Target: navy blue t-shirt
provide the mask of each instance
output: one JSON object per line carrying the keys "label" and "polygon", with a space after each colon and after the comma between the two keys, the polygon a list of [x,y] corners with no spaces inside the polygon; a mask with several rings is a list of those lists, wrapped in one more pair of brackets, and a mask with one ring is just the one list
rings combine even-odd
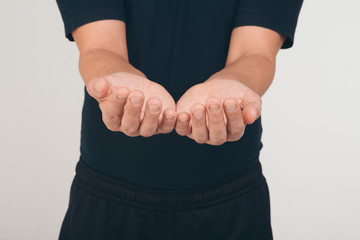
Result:
{"label": "navy blue t-shirt", "polygon": [[[78,27],[89,22],[106,19],[117,19],[125,22],[129,61],[133,66],[141,71],[151,80],[164,86],[176,101],[193,85],[203,82],[213,74],[222,69],[225,65],[231,33],[235,27],[250,25],[260,26],[274,30],[287,37],[282,48],[290,48],[293,44],[295,30],[302,0],[56,0],[64,22],[66,37],[73,42],[72,32]],[[148,138],[140,137],[129,137],[122,133],[108,130],[102,120],[102,115],[97,101],[88,94],[85,87],[85,96],[82,115],[81,140],[81,160],[89,167],[98,172],[136,185],[160,189],[186,189],[204,186],[222,179],[257,162],[262,145],[261,138],[262,131],[261,117],[252,124],[247,126],[243,137],[235,142],[227,142],[220,146],[199,144],[188,138],[177,135],[175,131],[169,134],[160,134]]]}

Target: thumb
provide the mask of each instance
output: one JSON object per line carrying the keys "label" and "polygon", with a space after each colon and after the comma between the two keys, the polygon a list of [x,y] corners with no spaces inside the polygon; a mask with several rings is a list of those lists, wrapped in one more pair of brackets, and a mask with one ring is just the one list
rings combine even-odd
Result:
{"label": "thumb", "polygon": [[101,102],[108,94],[109,88],[109,84],[105,77],[99,77],[101,78],[96,78],[92,80],[88,83],[86,87],[89,94],[91,96],[97,100],[97,101]]}
{"label": "thumb", "polygon": [[245,98],[242,104],[243,112],[242,110],[242,115],[245,123],[247,124],[251,124],[256,120],[258,119],[261,114],[261,104],[262,106],[261,98],[258,96],[253,96],[255,97]]}

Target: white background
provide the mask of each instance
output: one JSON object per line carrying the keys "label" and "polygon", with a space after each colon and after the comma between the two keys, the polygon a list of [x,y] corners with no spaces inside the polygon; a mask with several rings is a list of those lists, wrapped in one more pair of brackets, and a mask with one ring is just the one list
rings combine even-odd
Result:
{"label": "white background", "polygon": [[[263,98],[263,139],[264,147],[261,154],[264,172],[270,187],[272,210],[272,223],[275,240],[360,240],[360,96],[360,18],[358,14],[360,6],[358,1],[317,0],[305,2],[299,19],[294,48],[281,51],[278,56],[277,73],[274,82]],[[78,54],[74,43],[69,42],[64,38],[63,24],[55,1],[19,1],[0,2],[0,240],[41,240],[56,239],[67,207],[70,187],[79,153],[81,109],[83,98],[83,84],[77,69]]]}

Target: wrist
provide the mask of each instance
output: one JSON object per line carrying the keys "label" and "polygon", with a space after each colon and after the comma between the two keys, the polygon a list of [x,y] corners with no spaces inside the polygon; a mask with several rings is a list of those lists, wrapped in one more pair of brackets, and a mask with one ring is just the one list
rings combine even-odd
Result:
{"label": "wrist", "polygon": [[221,70],[210,77],[207,81],[211,81],[214,79],[224,79],[236,81],[241,83],[246,86],[259,95],[262,96],[270,86],[272,82],[274,76],[275,70],[275,64],[267,59],[258,57],[250,57],[252,56],[239,59],[231,64],[227,65]]}
{"label": "wrist", "polygon": [[94,50],[84,53],[80,53],[79,66],[80,73],[85,83],[85,84],[93,79],[98,77],[102,77],[110,75],[121,72],[125,72],[134,74],[139,76],[146,77],[142,72],[135,68],[131,65],[126,57],[110,51],[101,49],[96,49],[98,50]]}

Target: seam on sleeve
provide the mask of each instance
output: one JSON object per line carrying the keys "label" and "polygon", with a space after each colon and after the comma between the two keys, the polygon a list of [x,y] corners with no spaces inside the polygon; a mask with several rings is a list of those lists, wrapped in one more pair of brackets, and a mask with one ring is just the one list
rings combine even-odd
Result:
{"label": "seam on sleeve", "polygon": [[258,26],[270,29],[275,31],[285,36],[286,36],[286,38],[281,48],[284,49],[289,48],[293,46],[295,32],[294,31],[290,26],[286,24],[282,21],[273,17],[266,16],[262,15],[250,14],[252,15],[243,15],[236,17],[234,23],[233,28],[249,25]]}
{"label": "seam on sleeve", "polygon": [[85,24],[92,22],[101,20],[110,19],[120,20],[124,22],[126,22],[124,9],[120,8],[97,8],[95,9],[90,9],[85,11],[80,14],[73,16],[69,16],[69,17],[68,21],[64,22],[65,32],[66,38],[70,41],[74,41],[72,34],[73,31],[77,28]]}

